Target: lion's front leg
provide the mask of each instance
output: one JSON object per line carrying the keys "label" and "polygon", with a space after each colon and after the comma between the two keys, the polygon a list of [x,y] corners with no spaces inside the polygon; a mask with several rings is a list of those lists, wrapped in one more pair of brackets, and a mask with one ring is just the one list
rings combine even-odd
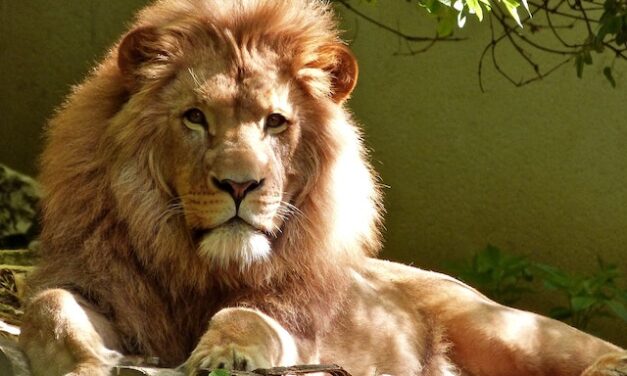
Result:
{"label": "lion's front leg", "polygon": [[208,329],[184,366],[187,373],[192,376],[199,368],[220,368],[242,370],[250,370],[280,366],[298,364],[298,353],[295,341],[291,335],[278,323],[268,316],[256,310],[244,308],[228,308],[220,311],[212,317]]}
{"label": "lion's front leg", "polygon": [[55,376],[59,375],[84,376],[104,376],[109,374],[111,368],[121,358],[121,354],[113,349],[119,349],[119,342],[116,334],[108,320],[91,308],[88,304],[62,288],[45,290],[34,297],[26,308],[22,330],[19,340],[21,347],[29,359],[34,376]]}

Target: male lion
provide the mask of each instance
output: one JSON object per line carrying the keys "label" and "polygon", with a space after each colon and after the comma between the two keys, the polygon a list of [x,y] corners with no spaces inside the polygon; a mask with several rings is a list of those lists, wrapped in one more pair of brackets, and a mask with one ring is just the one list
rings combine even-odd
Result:
{"label": "male lion", "polygon": [[[183,365],[190,375],[202,366],[244,369],[315,362],[338,363],[354,375],[560,375],[578,375],[598,357],[621,349],[553,320],[498,305],[462,283],[444,275],[370,258],[379,249],[380,196],[358,130],[343,106],[357,80],[357,62],[339,38],[329,4],[313,0],[160,0],[140,12],[134,25],[85,82],[76,89],[49,125],[47,146],[43,156],[41,180],[44,186],[42,247],[46,250],[41,265],[30,281],[32,292],[20,341],[36,375],[106,375],[122,354],[158,356],[163,366]],[[611,355],[597,363],[609,369],[619,367],[620,355]]]}

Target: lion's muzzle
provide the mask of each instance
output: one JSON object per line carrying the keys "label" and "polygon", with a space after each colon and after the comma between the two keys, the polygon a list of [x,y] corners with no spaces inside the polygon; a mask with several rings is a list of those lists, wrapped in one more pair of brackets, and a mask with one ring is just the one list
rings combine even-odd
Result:
{"label": "lion's muzzle", "polygon": [[236,212],[239,208],[240,204],[247,194],[261,187],[266,179],[262,179],[258,181],[254,180],[239,182],[229,179],[225,179],[219,180],[213,176],[212,180],[213,184],[219,189],[230,194],[234,201],[236,206]]}

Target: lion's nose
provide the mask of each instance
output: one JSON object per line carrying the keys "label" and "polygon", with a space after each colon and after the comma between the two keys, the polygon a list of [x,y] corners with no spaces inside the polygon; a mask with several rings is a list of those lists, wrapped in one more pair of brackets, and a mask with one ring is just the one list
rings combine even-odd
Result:
{"label": "lion's nose", "polygon": [[213,182],[217,188],[230,194],[234,200],[237,206],[238,206],[248,193],[249,193],[260,187],[264,183],[264,178],[259,181],[254,180],[250,180],[243,182],[237,182],[231,179],[227,179],[219,180],[213,177]]}

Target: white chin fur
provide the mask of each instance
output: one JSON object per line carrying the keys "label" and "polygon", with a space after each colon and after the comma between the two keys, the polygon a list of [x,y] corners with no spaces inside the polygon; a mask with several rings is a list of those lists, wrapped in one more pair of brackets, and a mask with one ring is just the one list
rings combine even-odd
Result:
{"label": "white chin fur", "polygon": [[253,263],[267,259],[270,253],[270,243],[266,236],[246,224],[236,223],[232,224],[225,224],[210,231],[200,242],[198,251],[203,256],[208,258],[213,265],[221,267],[226,267],[235,264],[243,268]]}

